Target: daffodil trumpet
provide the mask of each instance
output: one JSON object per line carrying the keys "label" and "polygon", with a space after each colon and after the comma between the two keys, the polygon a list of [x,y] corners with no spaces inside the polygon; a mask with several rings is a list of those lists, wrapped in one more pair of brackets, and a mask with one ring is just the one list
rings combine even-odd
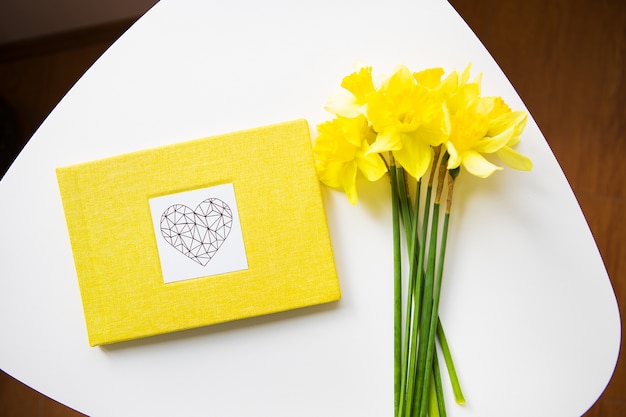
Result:
{"label": "daffodil trumpet", "polygon": [[[359,175],[372,182],[388,175],[391,189],[394,271],[393,275],[394,313],[394,413],[395,417],[433,417],[446,415],[438,351],[443,356],[456,403],[464,404],[465,400],[445,333],[438,312],[442,289],[443,273],[454,184],[461,170],[478,177],[485,178],[502,169],[491,160],[494,156],[510,167],[519,170],[531,170],[531,160],[513,149],[519,142],[528,115],[522,111],[512,111],[500,97],[481,96],[481,75],[470,81],[470,65],[461,73],[454,71],[443,79],[444,69],[434,68],[413,73],[402,65],[389,77],[377,83],[373,81],[371,67],[361,67],[343,79],[341,92],[331,98],[326,109],[335,116],[333,120],[320,124],[313,149],[319,178],[322,183],[345,192],[351,205],[358,201],[356,182]],[[402,272],[403,255],[408,257],[409,272]],[[403,254],[401,228],[405,231],[406,250]],[[409,193],[411,179],[415,180],[415,193]],[[425,195],[421,196],[423,183],[428,178]],[[445,210],[441,220],[442,200],[445,194]],[[437,190],[432,202],[433,186]]]}

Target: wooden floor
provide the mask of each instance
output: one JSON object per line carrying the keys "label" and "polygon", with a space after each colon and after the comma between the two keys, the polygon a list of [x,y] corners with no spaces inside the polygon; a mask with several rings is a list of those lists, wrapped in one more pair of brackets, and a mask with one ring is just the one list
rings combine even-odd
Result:
{"label": "wooden floor", "polygon": [[[450,0],[483,42],[507,75],[527,105],[557,157],[578,199],[595,237],[622,309],[626,308],[626,162],[626,101],[626,2],[617,0]],[[75,81],[124,29],[127,21],[75,37],[58,37],[47,42],[0,49],[0,94],[14,110],[19,130],[15,148],[24,143]],[[81,415],[35,392],[5,374],[0,373],[0,417],[77,416]],[[626,359],[620,359],[614,375],[604,394],[585,416],[590,417],[626,417]],[[13,143],[6,143],[5,150],[13,147]]]}

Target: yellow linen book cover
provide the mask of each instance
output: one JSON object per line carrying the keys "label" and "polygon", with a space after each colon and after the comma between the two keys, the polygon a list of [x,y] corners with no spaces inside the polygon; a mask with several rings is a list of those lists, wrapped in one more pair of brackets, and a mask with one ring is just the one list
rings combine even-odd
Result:
{"label": "yellow linen book cover", "polygon": [[80,288],[89,340],[92,346],[106,344],[309,306],[339,300],[340,293],[319,184],[315,171],[308,125],[304,119],[186,142],[56,169]]}

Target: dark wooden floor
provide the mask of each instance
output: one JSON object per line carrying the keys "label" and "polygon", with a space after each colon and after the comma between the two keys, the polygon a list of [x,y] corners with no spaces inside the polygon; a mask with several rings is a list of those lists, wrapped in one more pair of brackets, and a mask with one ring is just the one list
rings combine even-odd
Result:
{"label": "dark wooden floor", "polygon": [[[510,79],[545,135],[572,186],[596,239],[622,309],[626,306],[626,164],[622,159],[626,157],[626,2],[618,0],[449,0],[471,26]],[[0,94],[11,106],[17,119],[18,133],[14,143],[4,144],[5,149],[19,148],[33,132],[76,80],[122,31],[127,21],[75,37],[64,37],[16,48],[0,48]],[[31,390],[5,374],[0,373],[0,417],[64,417],[81,415]],[[626,359],[620,359],[614,375],[604,394],[585,417],[626,417]]]}

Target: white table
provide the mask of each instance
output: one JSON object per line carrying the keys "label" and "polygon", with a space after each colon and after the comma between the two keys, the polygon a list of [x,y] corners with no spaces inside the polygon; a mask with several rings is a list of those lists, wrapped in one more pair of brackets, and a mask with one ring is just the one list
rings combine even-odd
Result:
{"label": "white table", "polygon": [[[200,137],[306,117],[312,126],[328,118],[321,107],[358,60],[366,61],[382,74],[403,63],[416,70],[433,66],[462,70],[471,60],[475,73],[483,72],[483,93],[503,96],[515,110],[525,107],[493,59],[445,0],[407,1],[318,0],[314,2],[162,0],[130,29],[89,70],[48,117],[0,183],[0,217],[3,223],[0,245],[0,368],[33,388],[73,408],[94,416],[167,416],[174,415],[245,416],[392,416],[392,285],[389,275],[392,263],[389,205],[376,201],[375,193],[384,192],[385,183],[364,186],[359,205],[352,208],[341,193],[325,190],[324,195],[343,296],[339,303],[98,348],[88,347],[79,292],[55,174],[56,167]],[[448,404],[449,416],[578,416],[591,406],[608,383],[616,362],[620,338],[620,321],[615,297],[595,243],[569,185],[534,121],[530,119],[519,150],[533,159],[535,166],[530,174],[507,170],[486,181],[465,178],[458,184],[447,259],[441,311],[468,403],[465,407]]]}

